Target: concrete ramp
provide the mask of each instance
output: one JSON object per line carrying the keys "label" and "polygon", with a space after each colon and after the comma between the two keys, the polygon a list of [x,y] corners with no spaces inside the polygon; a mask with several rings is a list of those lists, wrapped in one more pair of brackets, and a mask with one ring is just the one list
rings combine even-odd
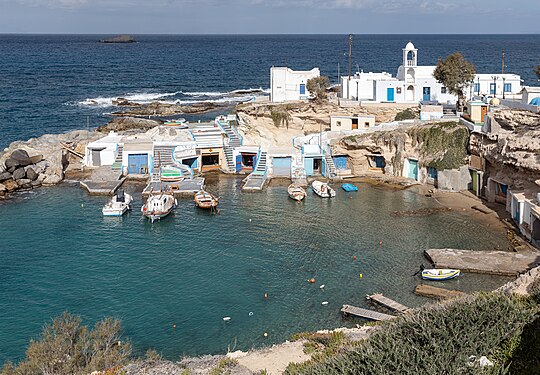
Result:
{"label": "concrete ramp", "polygon": [[480,251],[449,249],[429,249],[424,252],[425,256],[434,264],[436,268],[444,268],[459,269],[464,272],[491,274],[513,276],[520,273],[523,273],[536,266],[540,261],[540,252],[532,251],[515,252],[505,251]]}
{"label": "concrete ramp", "polygon": [[93,171],[89,179],[80,181],[80,186],[86,189],[90,195],[114,195],[116,191],[123,183],[125,179],[122,175],[122,172],[118,170],[113,170],[111,166],[101,166]]}

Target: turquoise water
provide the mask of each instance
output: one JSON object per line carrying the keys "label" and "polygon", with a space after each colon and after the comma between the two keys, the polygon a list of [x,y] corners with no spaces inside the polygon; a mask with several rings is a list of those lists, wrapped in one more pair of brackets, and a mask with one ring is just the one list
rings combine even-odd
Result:
{"label": "turquoise water", "polygon": [[[293,332],[355,325],[359,320],[343,320],[338,311],[343,303],[367,306],[365,294],[380,292],[405,304],[416,306],[429,301],[412,293],[420,280],[412,275],[425,260],[421,252],[428,247],[445,247],[489,249],[506,241],[504,233],[496,233],[458,213],[446,212],[427,217],[399,218],[391,216],[391,211],[430,207],[433,201],[411,191],[391,191],[361,184],[359,193],[338,192],[336,199],[323,200],[310,193],[305,202],[298,204],[287,198],[285,186],[271,186],[262,193],[241,193],[241,179],[222,176],[208,182],[208,189],[221,196],[221,214],[214,216],[194,208],[191,200],[180,200],[178,209],[163,221],[152,225],[140,217],[140,194],[136,193],[134,211],[123,218],[103,218],[100,211],[107,198],[87,196],[79,187],[60,186],[24,194],[13,201],[0,203],[0,364],[8,358],[17,360],[23,356],[29,338],[37,336],[46,321],[65,310],[80,314],[88,325],[105,316],[119,317],[138,354],[154,347],[168,358],[175,359],[184,354],[224,353],[227,349],[247,349],[288,339]],[[505,282],[506,278],[466,275],[444,285],[461,290],[491,289]],[[312,277],[316,279],[315,285],[306,281]],[[232,318],[228,323],[222,320],[225,315]],[[270,295],[266,302],[263,297],[265,291]]]}

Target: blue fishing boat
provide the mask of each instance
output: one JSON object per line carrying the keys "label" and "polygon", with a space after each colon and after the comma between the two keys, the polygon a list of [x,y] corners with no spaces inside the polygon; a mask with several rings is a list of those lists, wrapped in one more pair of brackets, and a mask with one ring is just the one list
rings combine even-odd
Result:
{"label": "blue fishing boat", "polygon": [[358,187],[353,184],[349,183],[344,183],[346,184],[342,184],[342,189],[346,191],[347,192],[353,192],[358,191]]}

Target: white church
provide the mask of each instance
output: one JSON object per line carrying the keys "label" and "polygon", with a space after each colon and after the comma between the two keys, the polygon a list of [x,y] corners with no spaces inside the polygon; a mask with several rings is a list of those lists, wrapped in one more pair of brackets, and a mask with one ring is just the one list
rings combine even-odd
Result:
{"label": "white church", "polygon": [[[443,104],[454,104],[458,97],[447,92],[446,88],[432,76],[436,66],[418,66],[418,50],[410,41],[403,50],[403,64],[398,69],[396,78],[387,72],[377,73],[370,73],[358,72],[350,77],[341,77],[341,88],[342,98],[359,101],[404,103],[423,102],[437,102]],[[473,85],[466,90],[466,96],[469,98],[475,95],[495,96],[499,97],[518,95],[522,88],[522,82],[519,75],[511,74],[477,74]]]}

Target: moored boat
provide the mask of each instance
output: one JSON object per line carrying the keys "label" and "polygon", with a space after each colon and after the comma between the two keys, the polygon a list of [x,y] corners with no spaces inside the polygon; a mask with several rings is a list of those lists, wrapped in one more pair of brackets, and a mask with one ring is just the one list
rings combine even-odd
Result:
{"label": "moored boat", "polygon": [[196,206],[203,209],[212,209],[217,207],[219,203],[219,198],[210,193],[203,190],[200,190],[194,197],[194,201]]}
{"label": "moored boat", "polygon": [[320,181],[314,181],[312,184],[312,188],[314,192],[318,195],[323,198],[328,198],[335,197],[336,194],[334,189],[330,187],[327,183],[324,183]]}
{"label": "moored boat", "polygon": [[452,269],[423,269],[421,275],[422,279],[426,280],[439,281],[448,280],[457,277],[461,274],[460,270]]}
{"label": "moored boat", "polygon": [[156,220],[163,218],[170,214],[177,204],[177,200],[174,198],[174,194],[172,192],[168,192],[160,191],[151,194],[148,198],[147,202],[141,207],[141,211],[143,215],[150,219],[152,223]]}
{"label": "moored boat", "polygon": [[106,205],[102,208],[102,212],[103,216],[122,216],[127,210],[131,209],[131,203],[133,200],[132,196],[126,193],[122,189],[114,195]]}
{"label": "moored boat", "polygon": [[342,184],[342,189],[346,191],[347,192],[354,192],[358,191],[358,187],[356,185],[349,183],[346,183]]}
{"label": "moored boat", "polygon": [[168,166],[164,167],[161,167],[160,173],[160,177],[161,181],[170,182],[174,182],[179,181],[183,179],[183,174],[180,168],[172,166]]}
{"label": "moored boat", "polygon": [[296,184],[292,184],[288,186],[288,194],[290,198],[299,202],[303,200],[304,199],[306,195],[306,191],[300,186]]}

